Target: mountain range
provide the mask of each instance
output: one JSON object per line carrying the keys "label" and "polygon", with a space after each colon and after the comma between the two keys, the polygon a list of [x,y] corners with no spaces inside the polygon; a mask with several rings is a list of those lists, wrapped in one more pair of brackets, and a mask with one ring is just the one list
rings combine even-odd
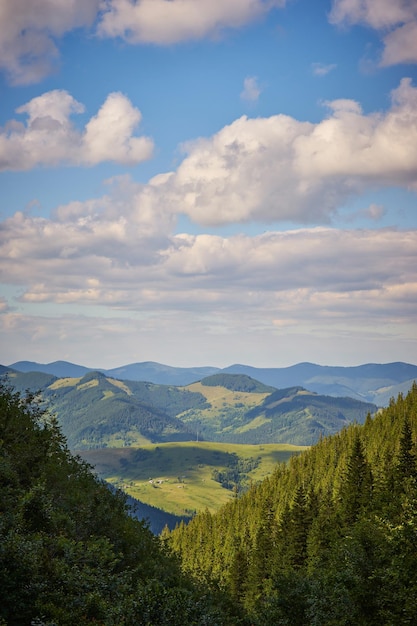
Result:
{"label": "mountain range", "polygon": [[63,361],[58,361],[46,364],[27,361],[19,361],[7,367],[22,372],[43,372],[58,377],[81,377],[92,371],[99,371],[107,376],[121,380],[144,381],[156,384],[182,386],[191,384],[216,373],[243,374],[278,389],[300,386],[316,393],[336,397],[345,396],[373,403],[381,407],[386,406],[391,398],[397,397],[398,393],[406,393],[411,387],[413,381],[417,379],[417,365],[400,362],[381,364],[370,363],[352,367],[334,366],[324,366],[311,363],[300,363],[289,367],[277,368],[260,368],[237,364],[224,368],[210,367],[173,367],[154,362],[143,362],[130,364],[111,369],[91,368]]}
{"label": "mountain range", "polygon": [[298,445],[311,445],[321,437],[334,433],[353,421],[363,422],[368,413],[375,414],[377,405],[350,397],[333,397],[315,393],[298,386],[278,390],[244,374],[217,373],[185,386],[164,385],[147,382],[114,379],[100,372],[91,371],[80,377],[59,377],[43,372],[19,372],[5,368],[4,374],[17,391],[29,390],[39,392],[45,407],[57,417],[71,449],[137,446],[153,443],[183,442],[200,440],[241,444],[286,443]]}

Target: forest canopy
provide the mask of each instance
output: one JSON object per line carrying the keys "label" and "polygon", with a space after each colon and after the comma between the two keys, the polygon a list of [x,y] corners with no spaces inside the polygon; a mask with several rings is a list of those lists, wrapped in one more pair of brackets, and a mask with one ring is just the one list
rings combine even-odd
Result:
{"label": "forest canopy", "polygon": [[370,414],[363,425],[353,424],[335,435],[324,438],[305,452],[276,467],[274,474],[213,514],[206,511],[197,515],[186,527],[183,523],[165,537],[182,559],[184,570],[203,580],[214,580],[241,604],[252,623],[259,626],[273,624],[308,626],[404,625],[417,622],[417,450],[417,386],[415,382],[406,397],[400,396],[372,419]]}
{"label": "forest canopy", "polygon": [[152,534],[145,524],[134,519],[129,513],[124,496],[120,493],[112,493],[105,483],[98,481],[87,464],[71,454],[55,420],[39,408],[33,395],[21,396],[3,384],[0,388],[0,587],[3,593],[0,608],[0,625],[16,626],[35,625],[54,626],[80,626],[90,624],[108,626],[208,624],[231,625],[239,624],[240,619],[227,598],[215,590],[211,592],[181,573],[177,559],[166,550],[159,539]]}

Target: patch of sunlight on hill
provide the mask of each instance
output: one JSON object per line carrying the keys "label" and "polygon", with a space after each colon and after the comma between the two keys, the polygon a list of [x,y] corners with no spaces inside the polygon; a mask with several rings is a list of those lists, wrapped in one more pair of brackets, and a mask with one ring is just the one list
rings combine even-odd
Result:
{"label": "patch of sunlight on hill", "polygon": [[81,378],[71,378],[67,377],[69,378],[61,378],[57,380],[49,386],[49,389],[58,389],[60,388],[73,386],[74,387],[80,382]]}
{"label": "patch of sunlight on hill", "polygon": [[191,391],[201,393],[211,405],[211,409],[202,410],[201,413],[209,415],[212,409],[222,409],[225,405],[234,406],[242,404],[249,408],[250,408],[259,404],[271,393],[259,393],[241,392],[229,390],[222,386],[205,386],[198,382],[182,388]]}
{"label": "patch of sunlight on hill", "polygon": [[125,392],[128,395],[133,395],[132,391],[125,385],[122,381],[110,378],[106,378],[107,382],[108,382],[118,388]]}
{"label": "patch of sunlight on hill", "polygon": [[77,389],[80,390],[84,390],[90,388],[95,387],[99,385],[99,383],[98,379],[88,380],[87,382],[77,386]]}
{"label": "patch of sunlight on hill", "polygon": [[114,397],[115,393],[111,390],[104,390],[102,400],[105,400],[109,398]]}
{"label": "patch of sunlight on hill", "polygon": [[237,433],[243,433],[247,431],[259,428],[261,426],[266,423],[270,423],[272,420],[268,418],[267,418],[263,415],[259,415],[250,422],[241,427],[235,429],[236,434]]}

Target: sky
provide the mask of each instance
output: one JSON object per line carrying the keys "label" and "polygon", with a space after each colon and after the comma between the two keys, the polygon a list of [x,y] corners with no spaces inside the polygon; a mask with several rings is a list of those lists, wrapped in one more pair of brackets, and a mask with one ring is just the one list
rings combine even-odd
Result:
{"label": "sky", "polygon": [[51,0],[2,0],[0,4],[0,363],[65,360],[91,367],[110,368],[134,362],[155,361],[174,366],[228,366],[235,362],[260,367],[284,367],[307,361],[325,365],[353,365],[402,361],[417,364],[417,0]]}

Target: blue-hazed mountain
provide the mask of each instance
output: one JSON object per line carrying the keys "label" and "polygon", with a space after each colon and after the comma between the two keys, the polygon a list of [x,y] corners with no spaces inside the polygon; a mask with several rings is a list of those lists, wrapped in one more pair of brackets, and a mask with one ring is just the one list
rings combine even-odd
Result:
{"label": "blue-hazed mountain", "polygon": [[[141,362],[127,365],[109,370],[97,369],[108,376],[123,380],[144,381],[167,385],[187,385],[217,373],[244,374],[265,384],[278,388],[300,386],[317,393],[337,397],[345,396],[374,403],[380,406],[386,406],[391,398],[401,393],[406,393],[417,378],[417,365],[400,362],[381,364],[370,363],[353,367],[333,366],[323,366],[311,363],[300,363],[289,367],[279,368],[259,368],[246,365],[235,364],[223,369],[209,366],[205,367],[177,368],[153,362]],[[20,372],[41,371],[60,377],[80,377],[92,370],[86,367],[63,361],[45,364],[23,361],[8,366]]]}
{"label": "blue-hazed mountain", "polygon": [[29,361],[20,361],[9,365],[9,368],[23,373],[36,372],[41,372],[53,375],[58,378],[63,377],[80,377],[93,370],[86,367],[65,361],[57,361],[45,364]]}
{"label": "blue-hazed mountain", "polygon": [[282,368],[254,368],[249,366],[236,364],[222,370],[234,374],[245,374],[256,378],[263,383],[280,388],[300,386],[317,393],[337,397],[345,396],[374,403],[380,406],[386,406],[389,402],[390,398],[395,397],[400,393],[407,393],[417,376],[417,366],[401,362],[395,362],[386,364],[378,364],[370,363],[353,367],[331,366],[323,366],[311,363],[300,363],[290,367]]}

